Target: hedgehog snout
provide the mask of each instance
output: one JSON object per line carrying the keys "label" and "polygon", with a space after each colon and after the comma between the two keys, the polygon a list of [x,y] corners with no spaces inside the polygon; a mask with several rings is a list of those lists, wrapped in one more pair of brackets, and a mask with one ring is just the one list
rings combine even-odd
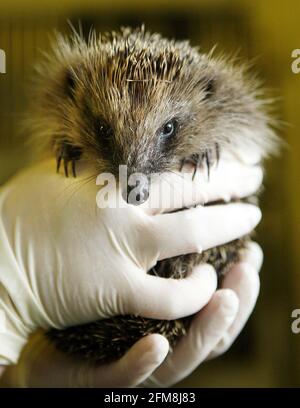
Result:
{"label": "hedgehog snout", "polygon": [[142,175],[142,177],[137,176],[137,177],[132,180],[129,177],[127,186],[124,188],[123,193],[123,199],[128,203],[134,205],[140,205],[147,201],[149,197],[150,191],[150,181],[148,176]]}
{"label": "hedgehog snout", "polygon": [[147,186],[142,185],[140,186],[134,187],[128,186],[128,192],[127,201],[129,204],[138,205],[143,204],[149,197],[149,187]]}

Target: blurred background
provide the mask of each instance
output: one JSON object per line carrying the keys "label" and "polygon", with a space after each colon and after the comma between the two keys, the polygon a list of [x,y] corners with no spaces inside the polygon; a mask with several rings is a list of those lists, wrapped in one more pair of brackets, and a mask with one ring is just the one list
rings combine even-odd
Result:
{"label": "blurred background", "polygon": [[207,51],[217,43],[217,50],[232,53],[237,51],[242,59],[255,59],[255,70],[264,81],[266,88],[273,90],[273,95],[279,97],[276,103],[276,117],[285,124],[279,133],[288,145],[282,152],[281,157],[270,160],[266,166],[265,192],[262,199],[264,218],[258,230],[257,239],[264,248],[265,262],[261,273],[262,285],[260,298],[255,311],[241,336],[226,355],[203,365],[178,386],[272,386],[300,386],[300,334],[293,334],[291,328],[291,312],[300,307],[300,82],[300,75],[292,72],[292,51],[300,47],[300,2],[296,0],[183,0],[166,1],[162,0],[109,0],[54,0],[47,2],[31,0],[0,0],[0,48],[6,52],[6,74],[0,74],[0,185],[15,172],[30,162],[29,152],[24,143],[28,135],[20,133],[20,121],[30,95],[25,92],[27,80],[32,73],[33,64],[38,60],[40,53],[49,47],[49,35],[55,29],[65,32],[69,31],[67,18],[76,25],[80,19],[86,33],[92,24],[99,31],[116,29],[121,25],[137,26],[144,22],[147,28],[178,39],[189,38],[193,45],[200,45],[203,51]]}

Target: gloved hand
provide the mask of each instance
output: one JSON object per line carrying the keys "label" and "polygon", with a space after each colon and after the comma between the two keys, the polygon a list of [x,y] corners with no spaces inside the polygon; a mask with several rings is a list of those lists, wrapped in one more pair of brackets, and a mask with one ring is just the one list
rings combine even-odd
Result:
{"label": "gloved hand", "polygon": [[[115,209],[99,209],[96,205],[97,185],[84,179],[89,173],[82,169],[77,179],[68,179],[54,173],[54,162],[50,160],[25,171],[10,181],[2,190],[0,196],[0,310],[4,312],[6,319],[6,331],[0,334],[0,364],[15,363],[29,335],[38,328],[62,328],[120,314],[139,314],[147,318],[173,319],[196,313],[209,301],[216,288],[216,275],[212,267],[206,265],[196,268],[190,276],[181,281],[150,276],[146,273],[158,260],[186,253],[201,251],[237,238],[247,233],[257,225],[261,215],[259,209],[253,206],[240,203],[196,208],[167,214],[130,205]],[[257,190],[262,180],[262,172],[259,167],[223,161],[214,171],[210,182],[205,181],[204,174],[198,174],[197,183],[202,181],[203,186],[186,206],[225,197],[248,195]],[[175,201],[168,211],[176,209],[182,195],[182,182],[179,188],[175,188]],[[168,349],[165,342],[162,354]],[[145,339],[135,347],[143,346]],[[195,184],[189,181],[187,188]],[[155,187],[152,194],[156,194]]]}
{"label": "gloved hand", "polygon": [[261,267],[263,259],[263,254],[259,245],[252,241],[244,251],[240,263],[232,267],[224,279],[221,288],[215,292],[210,301],[195,317],[188,332],[187,336],[180,341],[173,353],[169,355],[160,367],[145,381],[143,385],[153,387],[162,386],[166,387],[174,384],[182,380],[186,377],[203,362],[216,357],[227,351],[239,334],[246,323],[253,310],[256,303],[259,292],[260,282],[258,273]]}
{"label": "gloved hand", "polygon": [[228,349],[245,324],[255,305],[259,290],[259,279],[258,274],[262,261],[262,251],[257,244],[251,243],[245,252],[240,263],[233,267],[224,280],[222,288],[216,291],[209,302],[195,317],[186,337],[182,339],[171,354],[166,358],[169,348],[167,340],[159,334],[150,335],[139,340],[120,360],[109,365],[92,367],[65,354],[55,349],[41,333],[36,333],[29,341],[25,347],[17,365],[8,368],[0,382],[1,386],[16,387],[20,386],[39,387],[97,387],[168,386],[174,384],[187,376],[200,364],[206,360],[217,356]]}

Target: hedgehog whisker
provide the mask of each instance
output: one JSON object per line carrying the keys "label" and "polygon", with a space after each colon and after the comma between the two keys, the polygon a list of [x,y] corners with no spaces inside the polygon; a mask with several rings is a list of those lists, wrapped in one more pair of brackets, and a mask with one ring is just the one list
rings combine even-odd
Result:
{"label": "hedgehog whisker", "polygon": [[[65,205],[67,205],[74,196],[76,194],[84,187],[96,179],[97,175],[98,174],[93,174],[91,175],[86,177],[79,179],[81,178],[76,179],[76,181],[72,184],[66,187],[64,191],[62,193],[66,199]],[[71,194],[67,194],[68,198],[66,198],[67,189],[68,190],[73,189],[72,188],[75,190],[68,192]],[[76,186],[74,185],[75,183],[76,185]],[[75,187],[77,187],[77,188],[73,188]]]}

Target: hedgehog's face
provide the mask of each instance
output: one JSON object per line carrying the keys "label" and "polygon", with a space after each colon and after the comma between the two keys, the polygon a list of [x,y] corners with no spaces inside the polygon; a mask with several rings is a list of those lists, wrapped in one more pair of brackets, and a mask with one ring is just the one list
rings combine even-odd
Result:
{"label": "hedgehog's face", "polygon": [[255,96],[255,87],[249,83],[245,84],[240,70],[229,68],[225,63],[200,54],[186,43],[169,42],[157,37],[139,38],[134,37],[135,44],[131,45],[128,39],[119,38],[117,44],[105,43],[99,46],[83,46],[85,51],[76,54],[72,49],[67,64],[58,67],[53,85],[55,90],[49,86],[48,99],[46,104],[47,114],[54,116],[54,143],[58,156],[66,162],[76,160],[82,156],[93,162],[98,171],[109,171],[118,176],[119,172],[119,165],[127,165],[129,174],[135,172],[147,174],[179,169],[183,159],[187,158],[197,165],[204,161],[208,166],[212,159],[218,155],[218,145],[222,148],[246,141],[265,147],[263,142],[268,139],[267,118]]}
{"label": "hedgehog's face", "polygon": [[[177,62],[178,66],[174,67],[174,63],[171,58],[163,74],[159,71],[151,75],[150,68],[140,69],[141,61],[125,68],[126,62],[113,60],[105,63],[104,67],[99,67],[97,72],[87,64],[83,69],[79,66],[67,74],[67,93],[68,105],[66,122],[71,122],[72,129],[67,133],[68,143],[81,149],[83,155],[99,164],[99,168],[118,174],[118,165],[127,165],[129,173],[136,172],[147,174],[160,172],[179,168],[182,159],[197,153],[201,155],[218,144],[218,138],[213,138],[217,124],[220,120],[221,111],[213,107],[217,97],[217,79],[212,71],[206,68],[201,76],[198,75],[199,67]],[[89,63],[92,67],[96,64]]]}
{"label": "hedgehog's face", "polygon": [[[128,71],[134,74],[126,75],[124,68],[118,64],[113,72],[111,66],[107,65],[96,73],[89,67],[76,67],[73,73],[68,72],[66,97],[68,108],[60,113],[65,116],[66,127],[71,126],[70,130],[65,133],[69,143],[82,149],[82,153],[88,157],[92,157],[103,166],[116,171],[120,164],[126,164],[132,170],[146,173],[163,171],[176,168],[184,157],[197,153],[201,154],[224,140],[223,127],[237,126],[237,113],[240,120],[249,120],[250,107],[245,104],[242,88],[231,79],[213,69],[206,61],[202,61],[203,67],[184,64],[166,76],[152,75],[147,70],[141,71],[133,65]],[[115,74],[116,78],[110,78]]]}

